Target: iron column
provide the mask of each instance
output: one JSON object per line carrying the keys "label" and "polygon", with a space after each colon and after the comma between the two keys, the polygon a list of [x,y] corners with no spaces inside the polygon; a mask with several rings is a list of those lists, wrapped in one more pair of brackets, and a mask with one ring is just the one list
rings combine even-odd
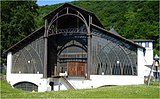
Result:
{"label": "iron column", "polygon": [[92,22],[92,18],[93,17],[89,16],[89,20],[88,33],[88,43],[87,56],[87,79],[90,79],[90,70],[92,62],[92,40],[91,29],[90,25]]}
{"label": "iron column", "polygon": [[45,23],[45,27],[44,40],[44,65],[43,70],[44,68],[43,73],[43,77],[46,78],[47,78],[47,67],[48,53],[48,23],[46,18]]}

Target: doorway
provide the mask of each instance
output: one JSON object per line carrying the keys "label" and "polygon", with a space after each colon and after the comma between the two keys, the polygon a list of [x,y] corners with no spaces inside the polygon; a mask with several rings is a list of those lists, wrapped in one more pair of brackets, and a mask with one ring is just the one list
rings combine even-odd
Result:
{"label": "doorway", "polygon": [[68,76],[85,76],[85,72],[86,62],[81,62],[71,61],[73,62],[68,62],[67,66],[68,64]]}

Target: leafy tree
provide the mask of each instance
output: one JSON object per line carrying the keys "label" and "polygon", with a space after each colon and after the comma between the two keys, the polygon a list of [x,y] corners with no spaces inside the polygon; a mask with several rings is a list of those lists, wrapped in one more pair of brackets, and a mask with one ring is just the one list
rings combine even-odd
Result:
{"label": "leafy tree", "polygon": [[[27,35],[34,31],[36,28],[37,27],[35,23],[35,19],[34,19],[38,14],[38,6],[35,1],[16,1],[12,0],[14,1],[1,1],[1,13],[2,11],[1,22],[1,54],[8,48],[19,41]],[[1,61],[2,61],[1,63],[3,62],[3,58]]]}

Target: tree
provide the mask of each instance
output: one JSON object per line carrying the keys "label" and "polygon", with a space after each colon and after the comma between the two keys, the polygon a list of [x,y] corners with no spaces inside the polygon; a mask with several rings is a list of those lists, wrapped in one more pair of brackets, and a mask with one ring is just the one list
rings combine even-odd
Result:
{"label": "tree", "polygon": [[[11,47],[11,46],[19,41],[27,35],[33,32],[36,28],[37,27],[35,21],[35,16],[39,15],[38,14],[38,4],[37,6],[36,1],[1,1],[1,10],[2,14],[1,19],[1,48],[0,46],[1,51],[1,55],[7,48]],[[5,60],[1,59],[1,63],[5,62],[3,61]]]}

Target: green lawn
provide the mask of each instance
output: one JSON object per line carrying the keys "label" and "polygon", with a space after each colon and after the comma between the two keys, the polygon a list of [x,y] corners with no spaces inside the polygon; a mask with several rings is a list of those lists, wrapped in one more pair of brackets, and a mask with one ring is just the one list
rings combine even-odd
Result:
{"label": "green lawn", "polygon": [[1,97],[2,99],[7,98],[7,99],[10,98],[31,98],[29,99],[36,98],[159,98],[160,96],[160,88],[157,84],[157,86],[152,85],[149,87],[146,85],[139,85],[121,86],[108,86],[99,88],[91,89],[74,90],[62,91],[43,92],[40,93],[36,92],[29,92],[16,89],[11,88],[9,84],[5,81],[1,80],[1,88],[0,86],[1,92]]}

